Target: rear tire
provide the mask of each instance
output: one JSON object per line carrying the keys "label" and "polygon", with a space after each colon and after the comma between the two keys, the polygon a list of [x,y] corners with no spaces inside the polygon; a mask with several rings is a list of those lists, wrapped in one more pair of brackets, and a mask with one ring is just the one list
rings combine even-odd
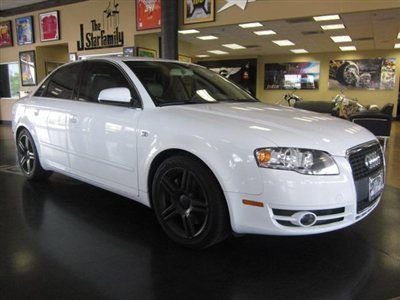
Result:
{"label": "rear tire", "polygon": [[27,179],[31,181],[37,181],[47,179],[52,173],[52,172],[44,170],[41,166],[37,150],[33,139],[31,135],[27,129],[22,129],[19,133],[17,139],[17,153],[18,163],[20,167],[22,172]]}
{"label": "rear tire", "polygon": [[219,184],[212,172],[196,159],[189,156],[180,155],[168,158],[160,165],[155,174],[152,187],[152,191],[153,207],[158,220],[162,228],[171,239],[183,246],[193,248],[205,248],[223,240],[228,236],[231,231],[227,206],[223,193]]}

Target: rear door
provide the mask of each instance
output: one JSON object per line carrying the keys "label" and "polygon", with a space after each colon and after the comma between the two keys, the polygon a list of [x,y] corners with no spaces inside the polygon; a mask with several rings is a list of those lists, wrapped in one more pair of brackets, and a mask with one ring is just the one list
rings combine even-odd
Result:
{"label": "rear door", "polygon": [[129,104],[107,103],[100,103],[97,99],[101,90],[109,88],[126,87],[131,91],[132,98],[138,100],[138,95],[130,80],[118,66],[106,61],[87,61],[80,82],[78,101],[72,103],[71,109],[72,113],[67,120],[68,134],[68,142],[71,171],[77,175],[108,189],[130,197],[138,196],[137,161],[136,145],[137,141],[137,127],[138,119],[142,112],[141,108]]}

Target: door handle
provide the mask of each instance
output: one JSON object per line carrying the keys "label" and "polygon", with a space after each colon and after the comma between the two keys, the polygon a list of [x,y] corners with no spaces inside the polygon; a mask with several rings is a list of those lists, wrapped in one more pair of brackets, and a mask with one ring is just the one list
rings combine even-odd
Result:
{"label": "door handle", "polygon": [[70,115],[69,118],[70,122],[74,124],[78,123],[78,117],[75,115]]}

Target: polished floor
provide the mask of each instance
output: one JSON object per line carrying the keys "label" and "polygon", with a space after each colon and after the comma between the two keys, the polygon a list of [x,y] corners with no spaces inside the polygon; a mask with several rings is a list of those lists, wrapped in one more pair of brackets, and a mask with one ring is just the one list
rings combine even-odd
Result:
{"label": "polished floor", "polygon": [[111,193],[60,175],[53,175],[47,183],[28,183],[15,166],[14,148],[9,126],[0,126],[0,299],[235,299],[285,299],[289,298],[326,299],[390,299],[400,296],[400,185],[399,176],[400,124],[396,122],[389,146],[388,161],[388,179],[382,203],[368,218],[349,228],[327,234],[302,237],[279,237],[253,236],[233,237],[221,244],[202,251],[195,251],[182,248],[169,241],[158,225],[155,217],[150,209]]}

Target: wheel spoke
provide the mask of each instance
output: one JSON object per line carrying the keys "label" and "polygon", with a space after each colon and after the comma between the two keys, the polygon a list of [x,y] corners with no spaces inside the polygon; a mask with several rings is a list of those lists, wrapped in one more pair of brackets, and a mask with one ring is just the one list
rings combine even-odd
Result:
{"label": "wheel spoke", "polygon": [[21,138],[18,142],[19,150],[20,148],[21,152],[24,152],[25,151],[25,147],[22,141],[21,142]]}
{"label": "wheel spoke", "polygon": [[161,214],[162,219],[165,221],[169,220],[170,219],[175,216],[176,216],[176,208],[174,204],[173,203],[165,209]]}
{"label": "wheel spoke", "polygon": [[193,223],[191,219],[190,220],[190,215],[185,215],[187,214],[183,215],[182,216],[182,221],[185,233],[187,237],[193,237],[195,232],[194,229]]}
{"label": "wheel spoke", "polygon": [[34,153],[29,151],[27,151],[27,157],[28,155],[29,159],[34,160],[35,158]]}
{"label": "wheel spoke", "polygon": [[27,168],[27,172],[30,173],[31,171],[31,165],[30,162],[32,161],[28,158],[26,162]]}
{"label": "wheel spoke", "polygon": [[29,150],[29,140],[27,136],[24,136],[25,140],[25,149],[28,150]]}
{"label": "wheel spoke", "polygon": [[27,162],[28,158],[26,155],[23,155],[20,160],[20,166],[23,167],[23,165]]}
{"label": "wheel spoke", "polygon": [[184,169],[182,175],[180,185],[180,189],[183,191],[187,191],[189,186],[190,175],[188,170],[186,169]]}
{"label": "wheel spoke", "polygon": [[162,184],[162,185],[168,194],[173,195],[177,192],[177,188],[175,187],[174,183],[169,180],[169,179],[164,176],[161,182]]}

